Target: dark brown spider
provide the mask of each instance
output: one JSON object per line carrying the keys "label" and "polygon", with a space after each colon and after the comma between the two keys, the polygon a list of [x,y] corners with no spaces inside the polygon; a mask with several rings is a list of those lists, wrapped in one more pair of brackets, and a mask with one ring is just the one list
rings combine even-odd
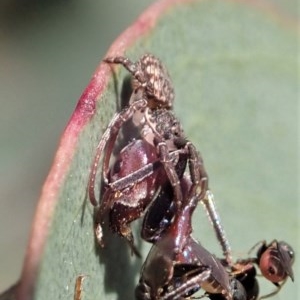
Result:
{"label": "dark brown spider", "polygon": [[172,149],[176,149],[175,140],[179,138],[180,140],[184,139],[183,132],[179,122],[169,110],[172,108],[174,99],[174,92],[169,75],[164,67],[158,59],[152,55],[148,54],[141,57],[141,59],[134,64],[127,57],[120,57],[108,58],[103,61],[109,63],[122,64],[133,76],[132,84],[134,89],[129,106],[114,116],[103,135],[97,147],[97,151],[95,156],[89,181],[89,197],[93,205],[99,205],[94,193],[95,178],[98,168],[98,164],[102,153],[104,153],[103,166],[103,178],[105,183],[108,184],[109,163],[112,151],[120,129],[124,123],[132,119],[135,125],[140,127],[141,137],[157,148],[157,154],[165,168],[170,181],[174,188],[177,205],[180,206],[182,195],[178,183],[178,179],[176,173],[168,155]]}
{"label": "dark brown spider", "polygon": [[[95,194],[95,180],[100,159],[103,153],[103,164],[102,169],[105,193],[96,218],[96,235],[98,240],[102,245],[102,229],[101,225],[105,213],[110,211],[110,224],[114,231],[123,236],[133,245],[133,238],[128,224],[133,220],[139,218],[147,206],[167,180],[171,186],[173,193],[172,201],[174,201],[175,211],[180,208],[182,201],[182,192],[180,186],[180,178],[185,170],[181,168],[177,169],[178,163],[185,166],[188,161],[191,176],[195,178],[195,172],[199,174],[198,186],[202,190],[199,194],[199,199],[203,198],[208,188],[208,178],[204,168],[202,159],[192,144],[186,140],[180,123],[171,110],[173,105],[174,93],[170,78],[165,68],[157,58],[152,55],[148,54],[143,56],[135,63],[124,57],[108,58],[103,61],[109,63],[122,64],[133,76],[133,92],[129,106],[114,116],[103,135],[97,147],[88,184],[89,198],[94,207],[98,205]],[[123,164],[120,168],[113,167],[111,173],[109,167],[111,155],[119,132],[124,123],[131,119],[141,134],[136,138],[143,141],[142,146],[136,141],[121,152],[119,159]],[[128,164],[124,163],[128,156],[131,157],[130,151],[143,156],[132,157],[137,160],[135,164]],[[159,171],[153,171],[154,164],[159,165]],[[186,159],[178,158],[183,155]],[[137,185],[137,189],[132,187]]]}

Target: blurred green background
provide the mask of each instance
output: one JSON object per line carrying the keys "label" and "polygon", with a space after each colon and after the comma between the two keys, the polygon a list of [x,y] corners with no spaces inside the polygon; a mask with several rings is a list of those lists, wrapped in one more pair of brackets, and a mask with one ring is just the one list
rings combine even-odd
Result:
{"label": "blurred green background", "polygon": [[[141,0],[123,1],[118,0],[108,1],[65,1],[61,0],[51,1],[1,1],[0,8],[0,77],[0,99],[1,103],[0,116],[1,160],[0,203],[0,258],[0,290],[4,289],[17,280],[21,269],[30,230],[31,222],[42,185],[48,173],[61,134],[73,111],[78,99],[100,61],[110,45],[123,30],[127,28],[152,1]],[[297,0],[269,0],[269,3],[275,4],[285,14],[297,20]]]}

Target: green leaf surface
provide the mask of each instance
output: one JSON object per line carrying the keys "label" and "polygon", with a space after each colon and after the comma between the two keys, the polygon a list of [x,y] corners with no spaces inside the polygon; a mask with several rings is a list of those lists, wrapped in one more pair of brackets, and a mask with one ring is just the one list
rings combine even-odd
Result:
{"label": "green leaf surface", "polygon": [[[215,195],[220,213],[235,255],[244,255],[257,241],[277,239],[289,242],[295,249],[297,245],[297,209],[298,205],[297,182],[297,42],[296,31],[288,20],[281,18],[279,14],[265,8],[259,0],[253,6],[241,1],[204,0],[200,1],[163,1],[155,5],[119,38],[108,53],[109,56],[124,53],[134,61],[147,52],[155,54],[165,63],[173,80],[176,94],[175,110],[181,121],[187,136],[197,147],[202,154],[210,177],[210,186]],[[108,66],[101,64],[82,96],[62,138],[54,163],[44,187],[37,212],[25,263],[19,293],[27,299],[49,299],[73,299],[76,277],[81,274],[87,275],[83,284],[82,299],[132,299],[142,260],[131,256],[126,243],[116,236],[107,236],[105,249],[99,249],[94,239],[93,226],[93,209],[85,196],[90,167],[97,143],[113,114],[118,108],[118,102],[126,72],[123,68],[117,68],[117,73],[112,77]],[[194,216],[194,235],[211,252],[221,255],[221,251],[204,213],[200,205]],[[296,299],[297,283],[288,282],[281,292],[272,299]],[[143,258],[148,253],[149,245],[137,239],[142,248]],[[263,291],[272,291],[274,287],[262,280],[261,287]],[[295,275],[297,282],[299,266]]]}

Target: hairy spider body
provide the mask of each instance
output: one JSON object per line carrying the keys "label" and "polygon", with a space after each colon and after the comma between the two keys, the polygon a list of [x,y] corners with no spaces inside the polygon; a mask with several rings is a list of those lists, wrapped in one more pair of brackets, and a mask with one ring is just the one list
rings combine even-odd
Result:
{"label": "hairy spider body", "polygon": [[131,62],[127,57],[116,57],[106,58],[104,61],[111,64],[120,64],[124,66],[133,76],[132,81],[132,85],[135,92],[136,93],[141,90],[143,94],[142,98],[146,99],[149,103],[148,107],[153,108],[164,108],[171,109],[173,106],[174,98],[175,98],[173,85],[170,77],[165,67],[158,58],[153,55],[149,54],[145,54],[135,63]]}

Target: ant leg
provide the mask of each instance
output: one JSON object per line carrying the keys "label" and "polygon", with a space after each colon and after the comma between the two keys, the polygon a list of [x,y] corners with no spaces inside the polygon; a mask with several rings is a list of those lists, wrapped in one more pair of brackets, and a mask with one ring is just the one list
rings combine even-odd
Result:
{"label": "ant leg", "polygon": [[187,294],[192,290],[196,288],[200,288],[201,284],[207,280],[210,276],[211,275],[211,271],[212,270],[207,267],[203,266],[199,266],[196,270],[198,274],[194,275],[176,288],[171,291],[166,293],[163,297],[159,298],[162,300],[171,300],[182,299],[182,297],[186,294]]}
{"label": "ant leg", "polygon": [[277,287],[277,289],[270,293],[262,296],[257,299],[259,300],[264,299],[272,297],[278,293],[286,282],[288,280],[284,280],[281,284],[276,285]]}
{"label": "ant leg", "polygon": [[[267,244],[266,240],[263,240],[256,243],[256,244],[252,246],[248,252],[248,255],[250,255],[255,249],[256,248],[260,249],[260,251],[263,251],[267,249]],[[275,241],[273,241],[269,244],[271,244]]]}
{"label": "ant leg", "polygon": [[177,211],[181,209],[182,203],[182,198],[183,200],[182,192],[179,179],[175,169],[174,164],[172,161],[167,144],[164,142],[158,142],[157,147],[156,145],[157,149],[158,156],[160,161],[163,165],[168,178],[173,188],[174,192],[174,200],[176,207]]}
{"label": "ant leg", "polygon": [[115,114],[101,138],[101,139],[97,147],[93,162],[91,166],[91,170],[88,185],[88,190],[90,202],[95,206],[97,206],[98,202],[95,195],[95,181],[99,163],[101,156],[107,145],[109,145],[107,153],[105,155],[103,162],[103,171],[104,183],[108,183],[107,176],[109,168],[109,162],[111,154],[113,149],[113,145],[116,139],[120,129],[124,123],[130,119],[136,111],[146,107],[147,103],[146,99],[141,99],[133,103],[131,106],[130,106],[119,113]]}
{"label": "ant leg", "polygon": [[213,193],[209,190],[207,190],[206,194],[202,202],[204,206],[208,216],[213,226],[216,235],[218,240],[220,243],[225,257],[228,265],[232,267],[232,259],[231,248],[224,229],[222,225],[221,224],[219,213],[217,211],[215,204]]}
{"label": "ant leg", "polygon": [[228,239],[226,238],[226,234],[224,229],[221,224],[219,214],[217,211],[213,195],[208,189],[208,176],[204,167],[202,158],[199,154],[194,145],[189,141],[186,146],[188,147],[189,159],[189,168],[192,182],[196,184],[199,182],[201,189],[199,197],[203,204],[211,222],[214,228],[217,238],[220,243],[227,262],[230,266],[232,263],[231,250]]}
{"label": "ant leg", "polygon": [[152,163],[150,163],[135,171],[130,174],[110,183],[109,184],[110,189],[114,191],[122,190],[126,188],[142,181],[146,178],[152,175],[155,170],[160,167],[161,167],[161,163],[157,160]]}

